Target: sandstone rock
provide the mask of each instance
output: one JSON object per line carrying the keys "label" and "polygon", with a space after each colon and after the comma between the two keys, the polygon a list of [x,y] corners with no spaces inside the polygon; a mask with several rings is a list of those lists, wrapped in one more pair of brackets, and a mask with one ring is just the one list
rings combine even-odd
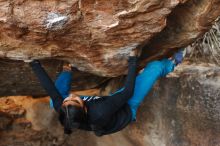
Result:
{"label": "sandstone rock", "polygon": [[[81,94],[88,94],[95,95],[106,94],[118,88],[123,82],[123,78],[119,77],[109,82],[109,78],[97,76],[117,76],[126,74],[128,53],[132,50],[145,46],[141,56],[140,68],[150,60],[171,55],[176,49],[188,45],[207,31],[220,12],[220,0],[116,0],[107,1],[99,0],[92,0],[56,1],[46,0],[42,1],[22,0],[10,1],[0,0],[0,9],[0,96],[7,95],[31,95],[35,96],[46,95],[29,68],[28,64],[18,60],[35,59],[41,59],[43,65],[54,80],[60,71],[64,60],[73,63],[80,71],[74,71],[73,90],[99,88],[85,92],[77,92]],[[49,98],[35,98],[24,96],[0,98],[0,146],[42,146],[55,145],[69,146],[73,145],[84,146],[137,146],[218,146],[220,142],[220,91],[220,68],[212,64],[199,64],[183,65],[177,68],[177,71],[165,79],[159,80],[145,100],[138,112],[137,121],[118,133],[98,138],[93,133],[76,130],[71,136],[63,135],[63,129],[57,120],[57,114],[48,106]]]}
{"label": "sandstone rock", "polygon": [[0,101],[1,99],[1,103],[0,112],[4,115],[5,115],[9,117],[16,118],[22,117],[24,115],[25,111],[22,107],[22,106],[17,105],[15,102],[10,99],[5,98],[1,98]]}
{"label": "sandstone rock", "polygon": [[[127,65],[127,60],[129,52],[133,49],[139,48],[148,43],[151,49],[144,49],[144,58],[146,58],[145,54],[149,55],[150,59],[157,57],[159,55],[163,56],[173,51],[173,49],[187,45],[206,31],[219,14],[220,10],[219,8],[220,4],[218,0],[202,0],[198,1],[190,0],[122,0],[113,0],[109,1],[97,0],[98,1],[90,0],[84,1],[80,0],[68,1],[27,1],[23,0],[15,1],[10,1],[4,0],[0,2],[0,58],[8,58],[16,60],[37,59],[54,58],[71,62],[80,70],[103,76],[116,76],[125,74]],[[149,40],[157,34],[159,39],[156,38],[149,42]]]}
{"label": "sandstone rock", "polygon": [[219,16],[219,11],[218,13],[220,2],[218,1],[212,1],[200,0],[192,1],[194,0],[189,0],[184,4],[177,6],[168,17],[167,20],[167,26],[157,35],[153,37],[145,47],[142,57],[146,61],[143,61],[143,64],[150,60],[163,56],[165,54],[170,54],[171,50],[175,50],[182,47],[185,47],[193,42],[197,39],[203,36],[204,32],[208,31],[208,30],[213,23],[211,23],[215,18],[216,20],[216,16]]}
{"label": "sandstone rock", "polygon": [[[48,98],[42,98],[34,99],[30,97],[7,97],[0,99],[0,107],[5,104],[5,101],[9,100],[11,105],[25,109],[26,114],[13,120],[8,129],[0,131],[1,139],[0,146],[9,146],[7,145],[19,146],[23,145],[30,146],[40,146],[57,145],[68,146],[72,145],[85,146],[135,146],[133,145],[143,146],[218,146],[220,142],[220,101],[219,97],[220,93],[220,68],[214,65],[206,64],[189,64],[186,63],[178,67],[175,72],[171,74],[166,78],[158,81],[151,92],[146,98],[138,112],[136,122],[132,124],[122,131],[111,135],[99,138],[95,137],[93,133],[80,131],[76,131],[70,136],[63,135],[63,130],[62,128],[56,119],[56,114],[48,106]],[[32,126],[27,126],[30,122]],[[90,94],[94,94],[93,90]],[[9,108],[12,106],[6,106]]]}
{"label": "sandstone rock", "polygon": [[12,123],[12,119],[11,118],[7,116],[2,113],[0,113],[1,117],[0,118],[1,123],[0,121],[0,130],[5,130],[9,127],[10,127]]}
{"label": "sandstone rock", "polygon": [[[19,61],[0,59],[0,96],[24,95],[41,96],[45,96],[47,95],[42,87],[41,87],[39,82],[35,75],[32,71],[28,64],[24,63],[23,61]],[[73,91],[80,90],[95,88],[101,85],[107,81],[109,80],[109,78],[96,76],[89,73],[81,72],[77,70],[74,70],[72,88]],[[60,72],[62,70],[62,66],[63,62],[62,61],[54,60],[42,60],[41,63],[51,78],[55,81],[56,77]]]}

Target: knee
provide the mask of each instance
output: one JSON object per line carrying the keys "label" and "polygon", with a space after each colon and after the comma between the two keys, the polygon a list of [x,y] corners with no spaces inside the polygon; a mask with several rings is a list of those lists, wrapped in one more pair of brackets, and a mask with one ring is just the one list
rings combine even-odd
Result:
{"label": "knee", "polygon": [[159,72],[161,76],[165,76],[169,73],[173,71],[175,66],[173,65],[175,64],[171,63],[173,62],[167,59],[164,59],[160,61],[153,61],[149,63],[148,64],[145,68],[149,68],[153,69],[153,70],[158,72],[158,74]]}
{"label": "knee", "polygon": [[162,62],[160,61],[156,61],[158,60],[154,61],[153,61],[147,64],[145,68],[147,70],[148,69],[152,69],[150,70],[156,71],[160,73],[162,72],[164,67]]}

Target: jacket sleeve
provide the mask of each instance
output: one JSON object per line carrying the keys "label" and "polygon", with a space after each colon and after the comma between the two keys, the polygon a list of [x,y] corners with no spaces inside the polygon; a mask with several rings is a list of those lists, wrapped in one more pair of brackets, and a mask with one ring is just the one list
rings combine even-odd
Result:
{"label": "jacket sleeve", "polygon": [[41,65],[39,61],[35,60],[31,62],[30,65],[31,66],[33,71],[39,80],[41,84],[41,85],[46,91],[51,98],[53,102],[54,107],[57,112],[59,112],[60,108],[62,104],[62,100],[63,102],[61,95],[57,89],[56,88],[53,82],[49,76]]}
{"label": "jacket sleeve", "polygon": [[123,91],[118,93],[111,96],[105,96],[105,99],[107,100],[100,100],[100,102],[98,101],[92,105],[91,110],[93,113],[91,114],[96,116],[91,118],[94,120],[92,121],[99,125],[102,126],[113,116],[115,112],[116,112],[122,108],[123,106],[133,94],[135,84],[136,72],[136,66],[137,58],[135,57],[130,57],[129,60],[128,74],[126,78],[125,85],[125,87]]}
{"label": "jacket sleeve", "polygon": [[[113,95],[108,97],[107,101],[106,99],[106,104],[112,105],[111,106],[110,108],[113,109],[110,111],[114,112],[125,104],[128,100],[128,99],[132,97],[134,90],[136,75],[136,66],[137,58],[135,57],[130,57],[129,59],[128,74],[126,78],[125,84],[124,86],[124,90]],[[114,109],[116,110],[113,110]]]}

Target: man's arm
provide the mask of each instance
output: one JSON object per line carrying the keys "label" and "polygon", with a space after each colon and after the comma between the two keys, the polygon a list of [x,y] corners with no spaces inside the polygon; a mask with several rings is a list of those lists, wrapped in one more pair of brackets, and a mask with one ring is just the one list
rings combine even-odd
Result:
{"label": "man's arm", "polygon": [[123,91],[113,95],[114,96],[107,96],[106,95],[105,100],[101,100],[96,102],[92,104],[91,103],[89,108],[91,108],[90,112],[93,124],[96,124],[100,126],[104,126],[108,121],[119,109],[123,107],[123,106],[133,94],[135,81],[136,75],[136,64],[137,58],[135,57],[130,57],[129,60],[128,74],[125,83],[125,88]]}
{"label": "man's arm", "polygon": [[134,90],[136,75],[136,69],[137,61],[137,57],[133,56],[131,57],[129,57],[129,61],[128,72],[125,83],[124,88],[124,90],[120,92],[108,97],[106,100],[106,104],[110,103],[109,104],[113,106],[111,108],[113,113],[115,111],[112,109],[118,109],[124,105],[133,94]]}
{"label": "man's arm", "polygon": [[53,82],[49,76],[41,65],[39,61],[35,60],[31,62],[30,63],[30,67],[31,65],[32,69],[38,78],[41,84],[48,94],[52,99],[54,106],[55,109],[58,113],[62,104],[62,99],[60,94],[56,88]]}

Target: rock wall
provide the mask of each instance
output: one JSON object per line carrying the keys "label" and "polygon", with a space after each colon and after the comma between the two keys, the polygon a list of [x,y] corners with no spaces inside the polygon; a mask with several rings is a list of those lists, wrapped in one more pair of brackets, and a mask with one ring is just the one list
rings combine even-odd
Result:
{"label": "rock wall", "polygon": [[122,0],[116,1],[86,0],[78,0],[69,2],[65,1],[43,0],[45,1],[28,1],[24,0],[14,1],[8,1],[4,0],[0,2],[0,62],[0,96],[21,95],[25,95],[42,96],[46,95],[42,88],[27,64],[21,61],[29,59],[40,59],[53,81],[61,70],[61,67],[64,62],[63,60],[71,62],[78,70],[74,70],[74,83],[71,89],[76,90],[89,89],[107,84],[109,78],[99,76],[116,76],[119,78],[126,73],[127,67],[127,60],[129,52],[133,49],[138,49],[143,48],[139,63],[139,68],[142,68],[148,61],[171,55],[176,49],[187,45],[206,32],[212,23],[220,13],[220,5],[218,0],[156,0],[138,0],[134,1]]}
{"label": "rock wall", "polygon": [[[2,96],[23,95],[27,95],[38,96],[38,97],[47,95],[44,90],[41,86],[38,80],[35,75],[32,71],[30,66],[22,61],[18,61],[10,60],[0,59],[0,97]],[[108,81],[109,78],[96,76],[89,73],[79,71],[76,69],[74,69],[73,78],[72,90],[82,90],[94,88],[100,86],[107,81]],[[41,60],[41,63],[51,78],[55,81],[57,75],[61,72],[64,61],[47,59],[45,60]]]}
{"label": "rock wall", "polygon": [[[100,76],[114,77],[126,74],[128,53],[132,50],[143,48],[139,65],[141,67],[151,60],[169,56],[179,48],[186,46],[206,32],[210,27],[212,23],[220,14],[220,0],[113,0],[109,1],[97,0],[78,0],[66,1],[44,0],[40,1],[26,0],[0,0],[0,96],[17,95],[28,95],[37,96],[45,94],[27,64],[21,60],[40,59],[50,76],[55,79],[65,61],[73,63],[75,67],[72,89],[76,90],[96,88],[95,89],[77,93],[81,94],[96,95],[105,94],[116,88],[123,82],[123,78],[119,77],[109,82],[109,78]],[[98,138],[92,133],[80,131],[76,131],[70,136],[64,135],[63,130],[58,122],[56,113],[48,107],[49,97],[35,98],[28,96],[0,97],[0,146],[68,146],[125,146],[201,146],[219,146],[220,140],[220,67],[209,63],[193,64],[185,64],[177,68],[176,72],[164,79],[158,81],[151,92],[146,98],[138,113],[137,121],[118,133]]]}
{"label": "rock wall", "polygon": [[186,4],[178,5],[167,18],[167,26],[158,34],[152,38],[151,39],[148,44],[144,47],[144,51],[142,55],[142,58],[146,61],[142,61],[144,65],[147,61],[157,58],[162,57],[166,54],[170,54],[170,50],[174,49],[175,50],[182,47],[185,47],[192,43],[197,39],[201,37],[204,33],[208,31],[212,23],[214,17],[213,16],[219,15],[219,12],[215,11],[215,10],[219,9],[219,6],[220,2],[218,1],[196,0],[190,0],[185,3]]}
{"label": "rock wall", "polygon": [[175,49],[189,44],[209,29],[212,22],[216,19],[220,12],[220,4],[219,0],[113,0],[109,1],[97,0],[80,0],[66,1],[46,0],[40,1],[28,0],[1,0],[0,5],[0,57],[18,60],[37,59],[54,58],[68,61],[74,64],[79,70],[89,72],[101,76],[118,76],[126,73],[128,53],[133,49],[140,49],[143,45],[148,45],[150,49],[144,49],[143,59],[154,59],[159,56],[164,56],[175,51]]}
{"label": "rock wall", "polygon": [[[214,65],[204,63],[198,64],[188,64],[185,61],[185,64],[177,67],[175,72],[171,74],[167,77],[158,81],[151,92],[146,98],[138,112],[137,117],[137,122],[135,122],[122,131],[108,136],[97,137],[92,133],[80,131],[76,131],[70,136],[63,135],[63,130],[57,121],[55,112],[48,107],[49,98],[39,98],[35,99],[31,97],[6,97],[0,98],[0,146],[7,146],[11,145],[16,146],[51,146],[72,146],[76,145],[81,146],[137,146],[210,146],[219,146],[220,140],[220,82],[220,68]],[[77,93],[80,94],[100,94],[98,91],[88,91],[88,93]]]}

